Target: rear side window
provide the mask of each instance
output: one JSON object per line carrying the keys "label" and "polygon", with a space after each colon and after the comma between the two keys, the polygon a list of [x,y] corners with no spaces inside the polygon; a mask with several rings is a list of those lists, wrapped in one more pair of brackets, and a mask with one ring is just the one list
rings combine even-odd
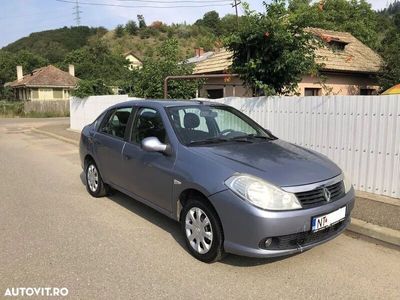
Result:
{"label": "rear side window", "polygon": [[107,120],[104,122],[99,131],[99,132],[113,136],[123,139],[124,138],[127,125],[129,118],[132,112],[132,108],[130,107],[128,108],[120,108],[116,109],[112,112],[108,116]]}

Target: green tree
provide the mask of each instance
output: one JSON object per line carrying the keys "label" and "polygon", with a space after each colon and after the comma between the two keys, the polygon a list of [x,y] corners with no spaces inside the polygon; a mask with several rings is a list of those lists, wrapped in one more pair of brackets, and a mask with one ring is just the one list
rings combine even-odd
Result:
{"label": "green tree", "polygon": [[16,80],[16,66],[21,65],[23,68],[24,73],[28,73],[32,71],[37,68],[42,67],[48,64],[48,61],[42,57],[38,55],[25,50],[18,51],[17,53],[12,53],[8,51],[0,50],[0,86],[4,85],[7,82],[11,81]]}
{"label": "green tree", "polygon": [[221,33],[221,21],[218,12],[217,12],[213,10],[208,12],[204,14],[203,18],[196,21],[195,25],[207,27],[210,30],[216,35],[219,36]]}
{"label": "green tree", "polygon": [[[182,58],[179,54],[178,43],[175,39],[167,39],[156,51],[156,55],[150,58],[146,58],[143,62],[143,66],[141,69],[131,73],[132,75],[131,85],[125,86],[125,91],[130,90],[134,96],[146,98],[163,98],[163,85],[165,77],[172,75],[187,75],[192,74],[193,67],[187,64],[181,63]],[[168,87],[168,94],[169,98],[186,99],[194,97],[199,84],[194,81],[170,81]]]}
{"label": "green tree", "polygon": [[115,36],[118,38],[122,37],[124,34],[124,26],[120,24],[121,25],[117,25],[115,29]]}
{"label": "green tree", "polygon": [[289,0],[288,10],[289,18],[294,22],[303,26],[317,27],[330,30],[342,31],[349,32],[361,41],[375,50],[378,46],[378,35],[377,28],[378,24],[377,13],[372,9],[370,4],[364,0],[326,0],[322,1],[296,0]]}
{"label": "green tree", "polygon": [[122,55],[113,53],[107,45],[102,40],[97,40],[90,45],[74,51],[68,54],[62,65],[62,66],[66,66],[69,64],[74,64],[77,77],[84,80],[92,80],[101,79],[106,84],[110,86],[117,86],[129,76],[129,71],[127,67],[128,63]]}
{"label": "green tree", "polygon": [[220,25],[221,35],[226,36],[227,36],[233,33],[237,30],[238,26],[238,22],[237,22],[239,19],[239,25],[240,23],[241,18],[237,19],[236,17],[237,16],[232,14],[228,14],[223,17],[222,17],[220,21]]}
{"label": "green tree", "polygon": [[261,92],[267,95],[286,94],[291,94],[296,92],[298,84],[301,81],[303,74],[316,73],[317,69],[315,62],[315,38],[303,30],[305,25],[295,22],[288,17],[288,12],[284,0],[275,0],[270,4],[264,3],[266,9],[265,13],[259,13],[252,11],[247,7],[239,30],[227,39],[226,43],[228,48],[233,52],[233,71],[239,74],[242,80],[257,93]]}
{"label": "green tree", "polygon": [[112,89],[108,86],[100,79],[95,79],[97,80],[80,80],[78,83],[78,87],[72,93],[72,95],[80,98],[84,98],[89,96],[98,95],[109,95],[113,94],[113,93]]}
{"label": "green tree", "polygon": [[137,15],[138,25],[139,23],[139,28],[146,28],[147,26],[143,15]]}
{"label": "green tree", "polygon": [[135,21],[131,20],[126,23],[125,28],[126,32],[130,35],[136,35],[138,31],[138,27]]}

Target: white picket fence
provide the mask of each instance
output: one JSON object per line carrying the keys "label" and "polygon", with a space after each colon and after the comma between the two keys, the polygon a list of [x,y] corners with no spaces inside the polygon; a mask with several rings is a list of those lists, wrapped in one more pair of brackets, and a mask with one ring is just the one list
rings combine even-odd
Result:
{"label": "white picket fence", "polygon": [[[255,120],[265,128],[270,130],[281,139],[309,148],[324,154],[333,160],[342,168],[352,181],[357,190],[394,197],[400,199],[400,96],[334,96],[312,97],[276,97],[240,98],[232,97],[213,100],[235,107]],[[104,110],[114,104],[138,98],[129,98],[125,96],[95,96],[85,99],[71,99],[70,107],[71,121],[71,128],[79,130],[91,122]]]}
{"label": "white picket fence", "polygon": [[314,150],[324,154],[337,163],[349,176],[357,190],[394,197],[400,198],[400,96],[336,96],[314,97],[294,97],[224,98],[215,101],[233,106],[249,116],[280,138]]}

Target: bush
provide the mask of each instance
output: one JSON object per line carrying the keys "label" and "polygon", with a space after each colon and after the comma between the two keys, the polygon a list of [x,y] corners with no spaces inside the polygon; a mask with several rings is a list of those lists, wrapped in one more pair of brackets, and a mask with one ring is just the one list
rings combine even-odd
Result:
{"label": "bush", "polygon": [[0,99],[11,100],[15,100],[15,96],[11,88],[9,87],[0,87]]}
{"label": "bush", "polygon": [[98,95],[109,95],[113,94],[113,92],[111,88],[106,85],[105,84],[102,80],[98,79],[96,80],[81,80],[79,81],[77,89],[75,89],[72,93],[72,95],[77,97],[80,98],[85,98],[89,96]]}
{"label": "bush", "polygon": [[130,35],[136,35],[138,31],[138,26],[135,21],[130,20],[130,21],[127,22],[125,26],[125,31]]}
{"label": "bush", "polygon": [[0,100],[0,116],[5,117],[13,117],[18,116],[23,117],[24,115],[24,102],[20,101],[14,101]]}

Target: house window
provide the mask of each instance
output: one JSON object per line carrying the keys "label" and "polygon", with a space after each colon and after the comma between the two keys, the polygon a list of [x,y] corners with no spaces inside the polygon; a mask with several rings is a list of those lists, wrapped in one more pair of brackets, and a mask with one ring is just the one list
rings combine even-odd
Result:
{"label": "house window", "polygon": [[321,94],[321,88],[305,88],[304,93],[305,96],[320,96]]}
{"label": "house window", "polygon": [[56,99],[62,99],[63,97],[63,90],[61,89],[53,89],[53,98]]}
{"label": "house window", "polygon": [[64,99],[69,99],[69,90],[66,89],[62,92],[64,92]]}
{"label": "house window", "polygon": [[223,98],[224,94],[224,90],[222,89],[207,89],[207,94],[209,99],[214,99]]}
{"label": "house window", "polygon": [[335,40],[331,40],[328,44],[330,49],[332,49],[334,51],[344,51],[347,44],[348,43],[342,42],[344,41]]}
{"label": "house window", "polygon": [[39,98],[39,94],[38,89],[32,89],[31,91],[31,95],[32,99],[37,99]]}
{"label": "house window", "polygon": [[49,88],[39,88],[39,99],[42,100],[49,100],[53,99],[53,89]]}
{"label": "house window", "polygon": [[376,90],[375,89],[365,88],[361,88],[360,91],[360,95],[374,95],[376,94]]}

